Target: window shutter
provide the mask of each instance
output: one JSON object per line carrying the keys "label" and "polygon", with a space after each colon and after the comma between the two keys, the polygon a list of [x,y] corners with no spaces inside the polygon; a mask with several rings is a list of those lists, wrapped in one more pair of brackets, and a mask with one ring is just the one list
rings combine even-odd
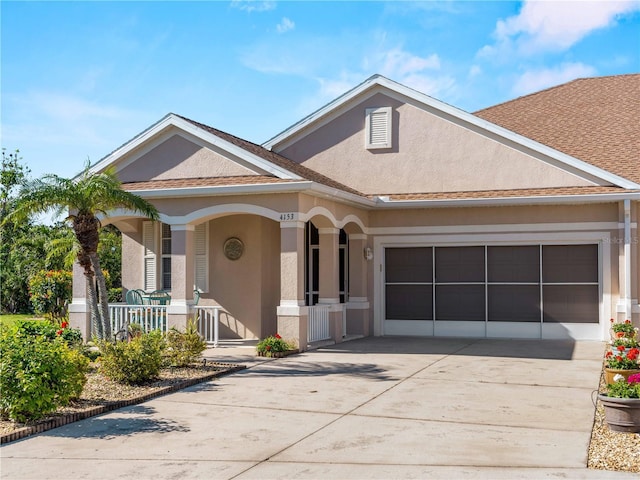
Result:
{"label": "window shutter", "polygon": [[194,235],[195,274],[194,288],[202,292],[208,292],[208,228],[207,230],[208,222],[196,225]]}
{"label": "window shutter", "polygon": [[144,291],[152,291],[156,289],[157,267],[156,249],[155,226],[153,222],[147,221],[149,222],[143,222],[142,241],[144,252]]}
{"label": "window shutter", "polygon": [[391,107],[382,107],[380,108],[374,108],[366,109],[366,148],[370,149],[381,148],[389,148],[392,146],[391,141],[391,132],[392,128],[391,119]]}

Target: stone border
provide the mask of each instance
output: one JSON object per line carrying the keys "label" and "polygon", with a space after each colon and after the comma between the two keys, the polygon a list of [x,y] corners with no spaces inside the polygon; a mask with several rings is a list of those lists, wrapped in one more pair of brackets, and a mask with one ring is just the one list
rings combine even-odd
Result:
{"label": "stone border", "polygon": [[27,426],[10,433],[6,434],[0,436],[0,446],[21,439],[81,420],[105,413],[124,407],[139,404],[157,397],[183,389],[206,381],[242,370],[248,368],[244,365],[220,364],[219,365],[226,367],[198,378],[191,378],[175,384],[160,388],[160,389],[135,398],[124,400],[111,402],[105,405],[101,405],[78,412],[60,415],[60,416],[31,426]]}

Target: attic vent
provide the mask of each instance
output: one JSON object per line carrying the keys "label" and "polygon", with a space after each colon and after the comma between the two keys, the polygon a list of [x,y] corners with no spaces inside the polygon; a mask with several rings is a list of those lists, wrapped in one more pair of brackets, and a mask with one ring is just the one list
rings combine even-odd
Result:
{"label": "attic vent", "polygon": [[366,149],[392,148],[391,139],[392,124],[391,119],[391,107],[380,107],[378,108],[370,108],[366,109],[366,123],[365,127],[366,133]]}

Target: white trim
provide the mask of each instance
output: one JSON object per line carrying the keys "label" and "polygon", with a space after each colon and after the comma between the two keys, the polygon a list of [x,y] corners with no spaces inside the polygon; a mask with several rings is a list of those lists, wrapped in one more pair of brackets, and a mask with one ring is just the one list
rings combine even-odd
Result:
{"label": "white trim", "polygon": [[68,309],[69,313],[85,313],[89,311],[89,308],[87,304],[87,299],[82,297],[72,297],[72,303],[70,303]]}
{"label": "white trim", "polygon": [[289,305],[281,305],[277,307],[277,316],[290,316],[297,317],[308,316],[308,311],[309,307],[305,306]]}
{"label": "white trim", "polygon": [[172,232],[175,231],[195,231],[195,225],[189,224],[173,224],[169,223],[170,229]]}
{"label": "white trim", "polygon": [[533,156],[583,178],[590,177],[595,184],[599,184],[603,181],[625,188],[632,189],[640,188],[640,185],[551,148],[520,135],[405,86],[379,75],[374,75],[359,85],[264,143],[263,147],[277,151],[283,149],[331,121],[343,111],[355,99],[364,100],[380,92],[401,101],[408,99],[416,103],[419,108],[436,110],[442,115],[451,117],[455,123],[463,123],[481,130],[479,133],[489,137],[494,136],[502,143],[511,143],[522,148],[546,157],[547,160]]}
{"label": "white trim", "polygon": [[428,235],[451,234],[458,234],[501,233],[557,232],[576,231],[587,231],[616,230],[620,227],[618,222],[578,222],[574,223],[545,223],[523,224],[482,224],[438,226],[396,227],[377,227],[369,228],[367,233],[370,235],[415,235],[419,234]]}
{"label": "white trim", "polygon": [[281,229],[294,228],[304,229],[305,227],[305,222],[299,221],[290,221],[288,222],[280,222],[280,227]]}
{"label": "white trim", "polygon": [[[602,203],[615,202],[628,199],[635,200],[640,200],[640,192],[630,192],[626,193],[604,194],[570,195],[531,196],[515,197],[477,198],[454,199],[400,200],[396,201],[384,196],[378,196],[377,207],[386,208],[432,208],[455,207],[501,206],[508,205],[513,206],[564,203],[573,203],[577,204],[586,203]],[[629,188],[640,188],[635,186]]]}
{"label": "white trim", "polygon": [[[392,130],[393,126],[392,111],[392,107],[374,107],[374,108],[365,108],[365,148],[371,150],[392,148]],[[383,139],[379,141],[372,141],[373,133],[376,128],[383,133]],[[384,124],[380,129],[380,124],[373,121],[374,117],[384,119]]]}
{"label": "white trim", "polygon": [[345,304],[347,309],[350,310],[367,310],[371,307],[368,301],[364,302],[358,301],[353,301],[352,302],[351,297],[348,302]]}
{"label": "white trim", "polygon": [[318,228],[318,231],[319,235],[337,235],[340,233],[340,229],[336,228],[328,227],[324,227],[326,228]]}
{"label": "white trim", "polygon": [[319,297],[318,300],[317,304],[340,304],[340,298],[323,297]]}
{"label": "white trim", "polygon": [[353,240],[355,241],[362,240],[366,241],[368,239],[368,235],[363,233],[355,233],[353,234],[348,234],[348,236],[349,240]]}
{"label": "white trim", "polygon": [[624,219],[624,246],[623,250],[624,258],[624,291],[625,315],[627,319],[631,319],[632,312],[631,287],[631,273],[632,267],[631,260],[631,207],[630,200],[626,199],[623,203]]}

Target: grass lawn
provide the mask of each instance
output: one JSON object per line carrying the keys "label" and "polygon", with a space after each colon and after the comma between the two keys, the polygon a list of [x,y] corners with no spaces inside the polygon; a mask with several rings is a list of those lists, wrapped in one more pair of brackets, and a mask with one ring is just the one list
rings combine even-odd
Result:
{"label": "grass lawn", "polygon": [[16,320],[29,319],[41,319],[41,317],[36,317],[32,314],[2,314],[0,317],[0,326],[4,327],[12,325]]}

